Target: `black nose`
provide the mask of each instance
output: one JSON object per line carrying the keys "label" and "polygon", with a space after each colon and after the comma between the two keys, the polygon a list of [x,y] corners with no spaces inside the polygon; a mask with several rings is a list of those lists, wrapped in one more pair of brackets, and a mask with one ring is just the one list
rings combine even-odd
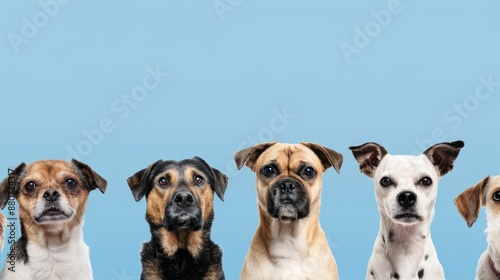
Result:
{"label": "black nose", "polygon": [[415,193],[411,192],[403,192],[399,194],[397,198],[400,205],[405,208],[409,208],[411,206],[415,203],[417,198]]}
{"label": "black nose", "polygon": [[189,206],[194,202],[194,198],[192,194],[188,192],[178,192],[174,197],[174,201],[177,205],[181,207],[185,207]]}
{"label": "black nose", "polygon": [[57,200],[60,195],[58,191],[52,189],[48,189],[50,190],[45,191],[44,195],[43,195],[46,200],[52,202]]}
{"label": "black nose", "polygon": [[290,181],[285,181],[281,183],[280,189],[282,194],[288,194],[292,193],[295,188],[295,185]]}

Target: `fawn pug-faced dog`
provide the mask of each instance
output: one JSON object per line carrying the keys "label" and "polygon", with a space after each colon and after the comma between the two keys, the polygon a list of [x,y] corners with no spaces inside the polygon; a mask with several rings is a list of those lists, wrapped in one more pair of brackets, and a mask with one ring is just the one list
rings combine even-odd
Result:
{"label": "fawn pug-faced dog", "polygon": [[151,241],[143,244],[141,255],[142,271],[140,280],[169,280],[173,279],[192,280],[221,280],[225,278],[222,268],[222,250],[210,238],[211,228],[214,217],[214,193],[223,200],[228,181],[228,177],[216,169],[211,167],[202,159],[197,157],[180,161],[166,161],[160,160],[139,171],[128,179],[128,184],[136,201],[146,197],[146,220],[150,227]]}
{"label": "fawn pug-faced dog", "polygon": [[82,230],[87,201],[91,190],[98,189],[104,194],[107,185],[107,181],[85,164],[76,160],[70,162],[58,160],[43,160],[28,164],[22,163],[10,172],[9,176],[0,183],[0,208],[4,208],[12,196],[17,200],[19,207],[18,212],[20,223],[21,235],[10,248],[10,252],[0,276],[1,280],[18,279],[57,280],[77,279],[82,280],[93,279],[88,246],[84,243]]}
{"label": "fawn pug-faced dog", "polygon": [[239,170],[245,165],[255,172],[257,180],[256,186],[258,210],[260,221],[259,225],[255,233],[245,260],[240,279],[245,280],[284,280],[288,279],[315,280],[319,279],[323,280],[338,279],[337,266],[325,235],[319,223],[319,213],[322,184],[322,174],[330,167],[334,167],[337,172],[341,169],[343,159],[342,154],[314,143],[290,144],[274,142],[270,143],[262,143],[235,153],[234,159]]}
{"label": "fawn pug-faced dog", "polygon": [[470,227],[474,224],[479,214],[481,206],[485,206],[487,215],[487,227],[486,231],[487,235],[488,247],[483,253],[479,259],[476,271],[476,280],[487,280],[500,279],[500,176],[491,177],[487,176],[477,184],[469,188],[455,198],[454,202],[459,212]]}
{"label": "fawn pug-faced dog", "polygon": [[379,231],[367,269],[366,279],[396,279],[403,280],[418,279],[439,280],[445,278],[443,269],[438,259],[430,234],[430,227],[434,213],[434,207],[437,195],[438,180],[452,170],[454,162],[464,144],[461,140],[449,143],[442,143],[434,145],[418,156],[410,155],[389,155],[385,148],[376,143],[366,143],[362,145],[350,148],[360,167],[361,172],[373,179],[376,200],[381,216]]}

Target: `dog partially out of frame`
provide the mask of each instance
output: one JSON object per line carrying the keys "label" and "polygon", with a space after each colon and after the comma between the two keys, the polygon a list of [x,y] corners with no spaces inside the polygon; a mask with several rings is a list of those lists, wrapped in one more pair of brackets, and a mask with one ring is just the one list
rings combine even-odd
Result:
{"label": "dog partially out of frame", "polygon": [[146,220],[150,227],[151,241],[143,244],[141,255],[142,271],[140,280],[218,280],[225,279],[222,267],[222,250],[210,238],[212,224],[214,217],[213,201],[215,192],[222,201],[228,182],[227,176],[210,166],[202,159],[197,157],[180,161],[157,161],[146,168],[139,171],[128,179],[128,184],[136,201],[146,197]]}
{"label": "dog partially out of frame", "polygon": [[58,160],[43,160],[28,164],[22,163],[9,173],[8,177],[0,183],[0,208],[4,208],[12,197],[17,200],[19,207],[19,216],[21,231],[21,236],[13,244],[9,238],[10,251],[0,276],[0,280],[21,279],[52,280],[65,280],[69,279],[82,280],[93,279],[88,246],[84,243],[82,230],[85,211],[89,194],[92,190],[97,189],[104,193],[107,185],[107,181],[85,164],[76,160],[70,162]]}
{"label": "dog partially out of frame", "polygon": [[418,156],[410,155],[389,155],[385,148],[376,143],[366,143],[362,145],[350,148],[360,167],[361,172],[373,179],[376,200],[381,217],[379,231],[367,269],[366,279],[388,279],[410,280],[417,279],[440,280],[445,278],[444,273],[431,238],[430,229],[437,195],[438,181],[445,174],[452,170],[454,162],[464,144],[461,140],[449,143],[442,143],[434,145]]}
{"label": "dog partially out of frame", "polygon": [[500,176],[492,177],[488,176],[474,186],[469,188],[456,197],[454,201],[459,212],[466,221],[468,226],[471,227],[477,219],[481,206],[485,206],[487,215],[487,227],[486,231],[487,235],[488,247],[481,256],[478,262],[476,273],[476,280],[487,280],[500,279]]}
{"label": "dog partially out of frame", "polygon": [[338,280],[337,266],[326,237],[319,223],[319,214],[322,185],[322,174],[329,168],[333,166],[338,173],[343,161],[342,154],[315,143],[288,144],[284,143],[270,142],[258,144],[254,146],[237,152],[234,157],[239,170],[245,165],[255,172],[258,210],[260,222],[253,238],[245,260],[240,279],[245,280],[290,280],[294,279],[309,280]]}

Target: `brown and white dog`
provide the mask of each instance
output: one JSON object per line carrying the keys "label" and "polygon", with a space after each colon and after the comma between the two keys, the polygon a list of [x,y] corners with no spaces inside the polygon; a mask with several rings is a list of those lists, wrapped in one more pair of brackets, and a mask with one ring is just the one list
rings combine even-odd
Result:
{"label": "brown and white dog", "polygon": [[486,231],[487,235],[488,247],[481,256],[479,260],[476,272],[476,280],[487,280],[500,279],[500,176],[492,177],[488,176],[474,186],[469,188],[456,197],[454,201],[459,212],[470,227],[474,224],[479,214],[481,206],[485,206],[487,215],[487,227]]}
{"label": "brown and white dog", "polygon": [[272,280],[285,279],[301,279],[320,280],[338,279],[337,266],[325,235],[319,223],[319,214],[322,185],[322,175],[328,168],[333,166],[338,173],[343,160],[342,154],[314,143],[289,144],[272,142],[259,144],[237,152],[234,156],[237,167],[241,169],[244,164],[256,173],[257,181],[256,185],[258,208],[260,223],[250,245],[244,264],[240,279]]}
{"label": "brown and white dog", "polygon": [[88,246],[84,243],[82,230],[87,201],[90,191],[98,188],[103,194],[107,185],[106,180],[96,173],[87,165],[75,160],[71,162],[56,160],[44,160],[28,164],[22,163],[10,172],[9,176],[0,183],[0,208],[4,208],[14,198],[18,201],[21,236],[13,243],[9,236],[10,252],[0,276],[1,280],[18,279],[56,280],[69,279],[75,279],[88,280],[93,278]]}

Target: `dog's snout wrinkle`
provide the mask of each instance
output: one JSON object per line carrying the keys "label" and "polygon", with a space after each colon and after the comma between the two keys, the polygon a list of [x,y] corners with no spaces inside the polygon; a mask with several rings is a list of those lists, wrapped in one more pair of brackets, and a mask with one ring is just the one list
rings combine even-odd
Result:
{"label": "dog's snout wrinkle", "polygon": [[48,189],[50,190],[45,191],[44,195],[43,195],[46,200],[51,202],[56,201],[59,197],[60,195],[58,191],[53,189]]}
{"label": "dog's snout wrinkle", "polygon": [[403,208],[407,209],[413,205],[414,205],[417,199],[417,197],[415,193],[407,191],[408,192],[403,192],[399,194],[397,198],[399,203]]}

